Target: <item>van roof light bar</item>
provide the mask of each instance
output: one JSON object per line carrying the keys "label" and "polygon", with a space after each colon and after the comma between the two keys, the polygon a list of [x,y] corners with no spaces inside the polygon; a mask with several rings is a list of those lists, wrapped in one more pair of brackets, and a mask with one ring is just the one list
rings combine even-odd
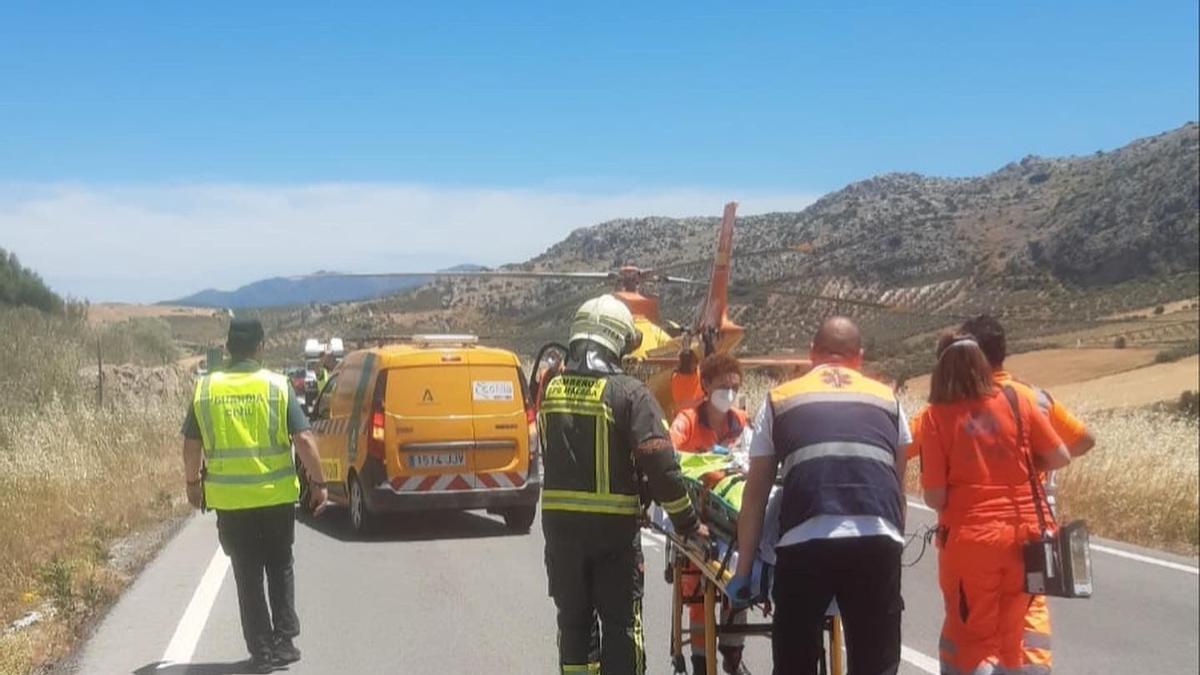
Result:
{"label": "van roof light bar", "polygon": [[412,342],[420,346],[430,347],[447,346],[473,346],[478,344],[479,340],[478,336],[466,334],[426,334],[424,335],[412,335]]}

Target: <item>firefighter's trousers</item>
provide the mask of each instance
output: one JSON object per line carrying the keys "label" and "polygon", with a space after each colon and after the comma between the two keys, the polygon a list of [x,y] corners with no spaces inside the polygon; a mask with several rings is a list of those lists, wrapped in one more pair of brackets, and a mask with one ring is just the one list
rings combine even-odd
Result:
{"label": "firefighter's trousers", "polygon": [[991,672],[992,666],[1005,673],[1040,674],[1050,671],[1025,660],[1026,616],[1034,597],[1024,592],[1024,565],[1021,546],[1035,534],[1035,528],[1026,525],[997,523],[993,525],[976,525],[950,528],[944,532],[939,557],[939,582],[944,598],[945,617],[939,647],[942,674]]}
{"label": "firefighter's trousers", "polygon": [[557,607],[558,640],[561,672],[612,675],[645,675],[645,659],[642,614],[644,575],[639,526],[632,517],[551,512],[543,515],[543,526],[546,543],[545,556],[550,594]]}

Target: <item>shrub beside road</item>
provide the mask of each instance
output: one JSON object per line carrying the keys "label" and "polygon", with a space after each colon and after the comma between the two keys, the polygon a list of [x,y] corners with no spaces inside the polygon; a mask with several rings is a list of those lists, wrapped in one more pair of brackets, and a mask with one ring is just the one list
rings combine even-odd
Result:
{"label": "shrub beside road", "polygon": [[[0,558],[0,673],[24,673],[65,653],[88,618],[115,598],[127,580],[128,568],[113,559],[112,543],[132,533],[182,514],[178,471],[178,428],[185,399],[181,388],[143,387],[139,378],[106,378],[106,404],[97,405],[94,373],[96,340],[113,343],[112,357],[161,363],[175,347],[161,341],[161,331],[144,325],[94,329],[82,321],[26,309],[0,309],[0,333],[7,337],[0,354],[0,380],[6,381],[8,397],[0,413],[0,536],[5,548]],[[141,379],[182,384],[187,379],[173,372],[174,378],[149,377]],[[36,618],[36,623],[21,630],[8,630],[14,621]],[[122,372],[152,372],[147,367],[127,366]]]}

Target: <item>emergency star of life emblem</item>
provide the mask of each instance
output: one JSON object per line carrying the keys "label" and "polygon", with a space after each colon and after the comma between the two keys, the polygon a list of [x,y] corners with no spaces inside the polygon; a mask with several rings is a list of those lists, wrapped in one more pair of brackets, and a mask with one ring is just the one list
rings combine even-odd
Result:
{"label": "emergency star of life emblem", "polygon": [[822,375],[822,379],[824,383],[834,388],[839,389],[847,387],[852,383],[852,379],[850,375],[844,371],[831,369],[825,371]]}

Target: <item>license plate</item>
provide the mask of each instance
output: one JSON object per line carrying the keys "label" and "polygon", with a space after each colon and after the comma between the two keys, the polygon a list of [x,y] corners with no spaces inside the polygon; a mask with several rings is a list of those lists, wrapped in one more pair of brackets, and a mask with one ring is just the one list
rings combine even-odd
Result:
{"label": "license plate", "polygon": [[461,451],[455,452],[431,453],[425,453],[413,454],[408,456],[408,467],[420,469],[459,467],[465,466],[465,452]]}

